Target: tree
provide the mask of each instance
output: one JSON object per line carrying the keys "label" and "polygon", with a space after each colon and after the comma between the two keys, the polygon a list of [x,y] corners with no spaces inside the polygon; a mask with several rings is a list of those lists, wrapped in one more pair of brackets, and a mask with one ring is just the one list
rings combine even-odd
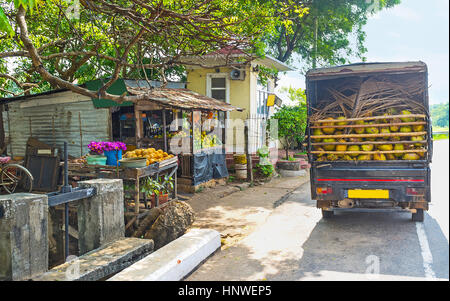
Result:
{"label": "tree", "polygon": [[[287,11],[297,10],[296,15],[304,14],[304,10],[292,0],[124,0],[5,0],[0,3],[0,94],[5,95],[16,95],[38,92],[55,88],[65,88],[90,97],[108,98],[118,102],[129,101],[135,102],[147,96],[110,95],[106,90],[120,77],[158,79],[167,82],[167,76],[180,75],[183,71],[181,65],[183,56],[199,56],[226,47],[230,49],[244,49],[248,55],[239,61],[230,61],[226,64],[243,64],[262,54],[263,46],[259,41],[261,36],[274,30]],[[91,91],[77,84],[100,77],[109,78],[98,91]]]}
{"label": "tree", "polygon": [[[268,52],[282,62],[291,62],[295,59],[292,55],[296,54],[310,67],[315,57],[319,65],[324,64],[336,65],[350,62],[349,57],[356,56],[365,61],[364,54],[367,50],[364,45],[365,35],[363,28],[367,21],[368,17],[379,9],[388,8],[400,3],[400,0],[311,0],[309,1],[302,1],[304,8],[308,10],[308,14],[300,17],[292,11],[287,11],[292,14],[287,15],[284,22],[277,25],[274,33],[267,34],[264,40],[268,46]],[[317,49],[315,52],[315,27],[317,23]],[[352,42],[352,37],[356,38]]]}
{"label": "tree", "polygon": [[449,127],[449,104],[448,102],[446,103],[435,104],[431,106],[430,107],[430,111],[432,119],[432,122],[433,126],[440,127]]}
{"label": "tree", "polygon": [[270,129],[270,123],[274,122],[278,122],[278,136],[279,140],[286,152],[286,159],[289,159],[289,155],[288,151],[294,146],[296,142],[301,144],[303,142],[305,134],[307,113],[306,100],[303,96],[298,97],[296,96],[304,94],[304,90],[300,89],[294,89],[290,88],[292,93],[291,95],[291,99],[300,101],[297,105],[291,106],[284,105],[269,119],[268,126]]}

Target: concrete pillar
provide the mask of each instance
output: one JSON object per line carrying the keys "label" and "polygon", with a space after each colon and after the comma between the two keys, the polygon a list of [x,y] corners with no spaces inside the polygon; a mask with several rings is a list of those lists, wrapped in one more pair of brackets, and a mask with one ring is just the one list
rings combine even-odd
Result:
{"label": "concrete pillar", "polygon": [[78,182],[80,188],[86,188],[95,187],[97,192],[96,196],[86,199],[80,200],[78,204],[78,221],[79,243],[79,249],[80,255],[100,247],[108,243],[124,237],[125,233],[124,216],[123,183],[122,179],[94,179],[92,180]]}
{"label": "concrete pillar", "polygon": [[46,195],[41,195],[25,193],[7,195],[0,195],[0,280],[26,280],[43,273],[48,270],[48,199]]}

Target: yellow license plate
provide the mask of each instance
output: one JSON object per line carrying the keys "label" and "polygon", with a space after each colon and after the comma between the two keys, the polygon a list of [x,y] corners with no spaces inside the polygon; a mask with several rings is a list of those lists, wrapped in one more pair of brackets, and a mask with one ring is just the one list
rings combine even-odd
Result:
{"label": "yellow license plate", "polygon": [[389,190],[348,190],[348,198],[360,198],[379,199],[388,199],[389,197]]}

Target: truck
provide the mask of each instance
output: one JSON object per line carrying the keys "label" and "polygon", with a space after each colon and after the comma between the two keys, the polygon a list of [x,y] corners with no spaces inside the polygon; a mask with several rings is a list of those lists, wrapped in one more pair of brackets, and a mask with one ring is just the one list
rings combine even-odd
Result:
{"label": "truck", "polygon": [[[424,222],[424,211],[428,210],[431,197],[430,189],[432,152],[432,130],[428,99],[428,76],[426,63],[418,62],[361,63],[332,67],[311,69],[306,74],[307,119],[306,140],[308,159],[311,165],[310,172],[311,198],[316,201],[317,208],[321,209],[323,218],[331,218],[338,210],[371,211],[385,211],[380,209],[409,210],[412,214],[412,221]],[[326,128],[328,133],[335,131],[332,135],[324,133]],[[413,137],[421,137],[412,141]]]}

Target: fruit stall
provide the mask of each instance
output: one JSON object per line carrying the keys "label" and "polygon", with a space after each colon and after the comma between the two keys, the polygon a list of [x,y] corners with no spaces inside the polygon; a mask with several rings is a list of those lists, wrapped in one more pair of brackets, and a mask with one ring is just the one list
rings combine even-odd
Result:
{"label": "fruit stall", "polygon": [[179,166],[178,179],[178,189],[188,192],[194,192],[197,185],[228,177],[226,165],[225,144],[225,117],[227,112],[241,109],[230,105],[224,102],[202,95],[186,89],[157,89],[148,94],[148,89],[138,88],[130,89],[129,93],[136,95],[146,95],[146,99],[136,103],[135,107],[136,127],[136,139],[138,147],[152,147],[160,145],[165,152],[170,152],[178,157]]}

